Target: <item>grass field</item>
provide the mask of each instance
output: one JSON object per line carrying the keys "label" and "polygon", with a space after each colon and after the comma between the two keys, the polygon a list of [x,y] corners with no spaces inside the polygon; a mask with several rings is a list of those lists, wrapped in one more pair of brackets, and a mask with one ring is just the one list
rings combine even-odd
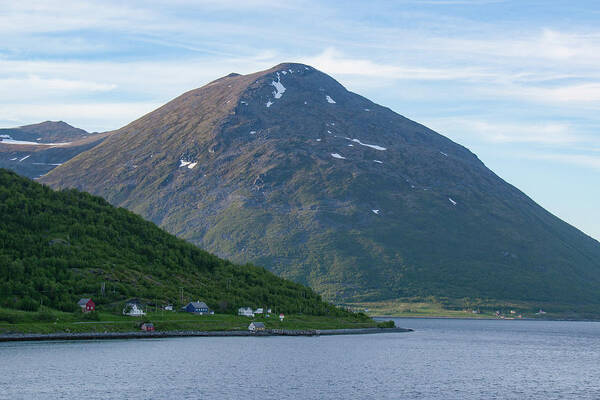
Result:
{"label": "grass field", "polygon": [[358,314],[347,317],[314,316],[301,314],[293,315],[287,315],[282,323],[274,314],[270,317],[252,318],[226,314],[204,315],[195,315],[187,313],[162,311],[149,313],[142,317],[134,317],[102,312],[97,312],[92,314],[68,313],[47,309],[42,309],[37,312],[29,312],[5,309],[0,309],[0,333],[63,333],[106,332],[124,332],[139,331],[141,322],[153,322],[157,331],[181,331],[196,330],[205,331],[238,330],[246,330],[251,321],[263,321],[268,329],[333,329],[377,327],[377,322]]}
{"label": "grass field", "polygon": [[[533,319],[562,319],[585,320],[600,320],[600,310],[591,305],[585,308],[568,306],[562,304],[517,302],[475,301],[465,299],[461,301],[453,301],[434,299],[398,299],[388,301],[349,303],[343,305],[355,311],[360,311],[372,316],[409,317],[471,318],[478,319],[500,318],[513,318],[518,319],[520,314],[521,318]],[[542,314],[538,313],[540,309],[544,311]],[[500,316],[495,315],[498,310]],[[474,314],[474,310],[479,311]]]}

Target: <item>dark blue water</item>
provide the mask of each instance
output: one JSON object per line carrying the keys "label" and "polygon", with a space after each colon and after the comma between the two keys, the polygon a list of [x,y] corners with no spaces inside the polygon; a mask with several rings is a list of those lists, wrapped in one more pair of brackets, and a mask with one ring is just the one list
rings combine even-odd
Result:
{"label": "dark blue water", "polygon": [[0,343],[0,399],[84,398],[89,399],[125,398],[136,399],[192,399],[203,398],[226,399],[580,399],[600,399],[600,322],[487,321],[418,319],[395,319],[398,326],[414,328],[416,332],[347,336],[244,338],[184,338],[141,340]]}

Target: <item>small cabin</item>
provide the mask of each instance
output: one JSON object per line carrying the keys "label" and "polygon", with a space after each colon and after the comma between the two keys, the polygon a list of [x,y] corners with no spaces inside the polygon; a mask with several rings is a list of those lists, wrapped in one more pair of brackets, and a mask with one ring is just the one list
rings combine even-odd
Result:
{"label": "small cabin", "polygon": [[95,303],[89,298],[83,298],[79,300],[77,304],[80,306],[82,312],[87,313],[85,312],[95,311]]}
{"label": "small cabin", "polygon": [[155,329],[153,323],[143,323],[140,327],[142,331],[150,332],[155,331]]}
{"label": "small cabin", "polygon": [[264,323],[260,322],[253,322],[249,325],[248,330],[252,332],[263,331],[266,329]]}
{"label": "small cabin", "polygon": [[264,313],[263,308],[257,308],[254,312],[254,314],[262,314]]}
{"label": "small cabin", "polygon": [[241,316],[254,317],[254,313],[251,307],[240,307],[238,310],[238,315]]}
{"label": "small cabin", "polygon": [[134,316],[134,317],[143,316],[146,314],[143,310],[142,306],[138,303],[134,302],[129,302],[125,304],[125,306],[122,311],[123,315]]}
{"label": "small cabin", "polygon": [[183,311],[187,312],[201,315],[210,313],[210,311],[207,305],[203,302],[198,301],[196,302],[192,302],[188,303],[184,308],[183,306]]}

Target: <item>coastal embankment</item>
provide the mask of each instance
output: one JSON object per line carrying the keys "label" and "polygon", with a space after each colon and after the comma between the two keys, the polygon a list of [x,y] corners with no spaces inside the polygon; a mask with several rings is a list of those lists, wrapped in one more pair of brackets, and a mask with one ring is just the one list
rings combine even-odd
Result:
{"label": "coastal embankment", "polygon": [[68,333],[32,334],[24,333],[12,333],[0,334],[0,342],[15,341],[35,341],[58,340],[88,340],[111,339],[139,339],[158,338],[181,337],[259,337],[282,336],[310,336],[333,335],[346,335],[392,333],[411,332],[413,329],[403,328],[359,328],[357,329],[338,329],[316,330],[288,330],[276,329],[256,332],[244,331],[166,331],[144,332],[102,332]]}

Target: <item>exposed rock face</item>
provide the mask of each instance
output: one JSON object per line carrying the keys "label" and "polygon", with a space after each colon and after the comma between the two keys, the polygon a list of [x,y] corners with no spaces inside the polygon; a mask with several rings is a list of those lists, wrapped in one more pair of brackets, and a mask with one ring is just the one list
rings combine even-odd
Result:
{"label": "exposed rock face", "polygon": [[115,132],[102,143],[50,172],[42,181],[54,187],[75,187],[104,197],[114,204],[127,208],[210,251],[233,260],[261,264],[283,276],[311,285],[327,298],[365,300],[415,296],[479,297],[501,299],[600,303],[600,244],[542,209],[529,198],[491,172],[469,150],[427,128],[351,92],[329,76],[307,65],[281,64],[271,69],[248,75],[231,74],[181,96]]}

